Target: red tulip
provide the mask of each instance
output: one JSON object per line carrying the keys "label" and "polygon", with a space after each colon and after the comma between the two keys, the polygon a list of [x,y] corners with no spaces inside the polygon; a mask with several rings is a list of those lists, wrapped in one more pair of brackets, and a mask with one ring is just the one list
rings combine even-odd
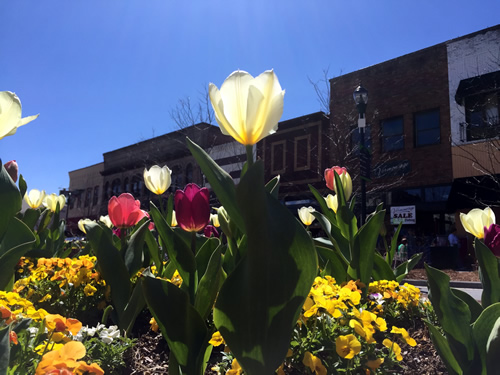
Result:
{"label": "red tulip", "polygon": [[15,159],[10,161],[4,164],[4,166],[7,172],[10,176],[14,182],[14,183],[17,182],[18,176],[18,165]]}
{"label": "red tulip", "polygon": [[500,225],[494,224],[492,224],[488,227],[484,227],[484,242],[492,252],[495,256],[500,257]]}
{"label": "red tulip", "polygon": [[145,216],[144,212],[140,208],[140,201],[135,199],[130,193],[124,193],[117,197],[113,197],[109,200],[108,207],[108,211],[109,217],[114,226],[122,229],[132,227]]}
{"label": "red tulip", "polygon": [[191,183],[185,186],[184,191],[180,190],[176,191],[174,199],[176,218],[179,225],[183,230],[191,232],[197,232],[201,230],[210,222],[209,192],[207,188],[201,188],[195,184]]}

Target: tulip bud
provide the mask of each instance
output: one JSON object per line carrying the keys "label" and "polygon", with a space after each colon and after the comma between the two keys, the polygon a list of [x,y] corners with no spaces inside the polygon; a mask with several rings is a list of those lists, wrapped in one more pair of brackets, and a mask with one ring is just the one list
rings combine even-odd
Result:
{"label": "tulip bud", "polygon": [[336,213],[338,208],[338,200],[337,195],[328,194],[326,198],[325,199],[327,206],[331,209]]}
{"label": "tulip bud", "polygon": [[220,224],[218,214],[210,214],[210,221],[211,221],[213,226],[217,228],[218,227],[220,227]]}
{"label": "tulip bud", "polygon": [[155,165],[150,168],[150,170],[144,169],[144,181],[147,188],[152,192],[157,195],[161,195],[170,187],[171,183],[171,170],[167,166],[161,167]]}
{"label": "tulip bud", "polygon": [[338,174],[341,181],[344,192],[346,202],[351,197],[352,191],[352,180],[350,176],[345,167],[334,166],[334,167],[326,169],[324,173],[326,184],[329,189],[337,192],[335,185],[335,180],[334,171]]}
{"label": "tulip bud", "polygon": [[280,118],[283,112],[284,100],[284,90],[282,90],[277,77],[271,69],[254,78],[247,72],[238,70],[232,73],[224,82],[219,90],[213,83],[209,84],[209,95],[216,119],[223,134],[231,136],[238,142],[244,145],[253,145],[263,138],[275,132]]}
{"label": "tulip bud", "polygon": [[121,229],[135,226],[145,215],[143,211],[140,208],[140,201],[135,199],[130,193],[124,193],[117,197],[113,197],[109,200],[108,207],[108,211],[109,217],[114,226]]}
{"label": "tulip bud", "polygon": [[88,219],[80,219],[78,222],[78,227],[82,232],[86,234],[86,232],[85,225],[92,224],[90,223],[95,223],[95,221],[87,218]]}
{"label": "tulip bud", "polygon": [[113,223],[111,221],[108,214],[104,216],[100,216],[99,221],[105,224],[108,228],[112,228],[113,227]]}
{"label": "tulip bud", "polygon": [[175,227],[179,224],[178,223],[176,219],[176,214],[174,209],[172,212],[171,227]]}
{"label": "tulip bud", "polygon": [[191,183],[185,186],[185,190],[177,190],[174,197],[174,202],[177,222],[182,229],[189,232],[197,232],[201,230],[209,223],[210,217],[209,192],[207,188],[201,188],[195,184]]}
{"label": "tulip bud", "polygon": [[7,172],[14,182],[15,183],[17,182],[18,176],[18,165],[15,159],[10,161],[4,164],[4,166]]}
{"label": "tulip bud", "polygon": [[298,211],[298,215],[303,224],[307,226],[311,225],[315,218],[312,214],[316,210],[312,207],[301,207]]}
{"label": "tulip bud", "polygon": [[44,206],[48,208],[50,211],[55,212],[57,208],[58,203],[59,205],[59,210],[63,210],[62,209],[65,205],[66,201],[66,197],[62,194],[58,196],[54,193],[51,194],[46,196],[43,202]]}
{"label": "tulip bud", "polygon": [[28,194],[27,192],[24,197],[24,198],[27,204],[33,209],[37,209],[43,202],[46,194],[44,190],[40,191],[36,189],[31,189]]}

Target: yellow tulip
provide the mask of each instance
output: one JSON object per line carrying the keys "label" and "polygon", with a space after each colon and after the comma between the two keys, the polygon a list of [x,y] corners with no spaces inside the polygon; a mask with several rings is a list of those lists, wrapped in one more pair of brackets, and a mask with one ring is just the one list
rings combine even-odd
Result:
{"label": "yellow tulip", "polygon": [[213,83],[209,84],[209,95],[217,121],[223,134],[231,136],[238,142],[244,145],[253,145],[266,136],[275,132],[283,112],[284,96],[284,90],[282,90],[277,77],[272,70],[266,71],[255,78],[245,71],[238,70],[232,73],[224,82],[219,90]]}
{"label": "yellow tulip", "polygon": [[17,130],[17,128],[30,122],[37,118],[39,115],[30,116],[23,118],[21,118],[22,109],[20,100],[15,93],[8,91],[0,91],[0,139],[15,134]]}
{"label": "yellow tulip", "polygon": [[484,238],[484,227],[490,227],[491,224],[495,224],[495,213],[488,207],[483,210],[479,209],[472,209],[468,214],[460,213],[460,219],[462,224],[465,230],[480,239]]}
{"label": "yellow tulip", "polygon": [[316,210],[312,207],[301,207],[298,211],[298,215],[303,224],[307,226],[311,225],[315,218],[312,214]]}
{"label": "yellow tulip", "polygon": [[160,167],[157,165],[153,165],[149,171],[145,168],[143,174],[146,187],[152,192],[157,195],[161,195],[170,187],[171,183],[171,170],[166,166]]}
{"label": "yellow tulip", "polygon": [[218,214],[210,214],[210,219],[212,223],[213,226],[216,227],[220,227],[220,224]]}
{"label": "yellow tulip", "polygon": [[46,195],[44,200],[43,201],[44,206],[46,207],[53,212],[55,212],[56,211],[57,203],[59,203],[59,210],[63,210],[62,209],[65,205],[66,201],[66,197],[62,194],[58,196],[53,193],[49,195]]}
{"label": "yellow tulip", "polygon": [[44,199],[46,194],[44,190],[40,191],[36,189],[31,189],[28,194],[27,192],[24,197],[24,198],[27,204],[33,209],[37,209],[42,203]]}
{"label": "yellow tulip", "polygon": [[78,227],[82,232],[86,234],[85,226],[86,224],[95,223],[95,221],[87,218],[85,219],[80,219],[78,222]]}
{"label": "yellow tulip", "polygon": [[336,213],[338,208],[338,202],[337,195],[328,194],[326,198],[325,199],[327,206],[331,209]]}

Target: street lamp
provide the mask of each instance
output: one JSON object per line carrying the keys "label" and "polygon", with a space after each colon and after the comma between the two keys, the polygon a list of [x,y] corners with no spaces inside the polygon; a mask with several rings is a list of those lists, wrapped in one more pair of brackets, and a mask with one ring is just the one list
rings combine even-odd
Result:
{"label": "street lamp", "polygon": [[360,139],[360,170],[361,192],[361,225],[365,224],[366,212],[366,179],[369,178],[369,152],[365,146],[365,131],[366,123],[365,112],[368,100],[368,91],[360,85],[354,90],[353,97],[359,114],[358,123],[358,127]]}

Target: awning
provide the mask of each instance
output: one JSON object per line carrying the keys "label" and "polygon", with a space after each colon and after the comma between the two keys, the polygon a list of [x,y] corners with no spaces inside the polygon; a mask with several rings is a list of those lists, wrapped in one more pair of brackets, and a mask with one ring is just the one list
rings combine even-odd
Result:
{"label": "awning", "polygon": [[446,207],[450,211],[455,211],[459,209],[474,208],[484,208],[484,206],[492,206],[498,204],[498,198],[500,195],[500,175],[494,175],[490,176],[479,176],[454,179],[451,189]]}
{"label": "awning", "polygon": [[461,80],[456,92],[455,99],[458,105],[463,105],[463,98],[476,94],[489,92],[491,91],[500,90],[500,71],[494,71],[496,72],[489,73],[482,75],[462,80]]}

